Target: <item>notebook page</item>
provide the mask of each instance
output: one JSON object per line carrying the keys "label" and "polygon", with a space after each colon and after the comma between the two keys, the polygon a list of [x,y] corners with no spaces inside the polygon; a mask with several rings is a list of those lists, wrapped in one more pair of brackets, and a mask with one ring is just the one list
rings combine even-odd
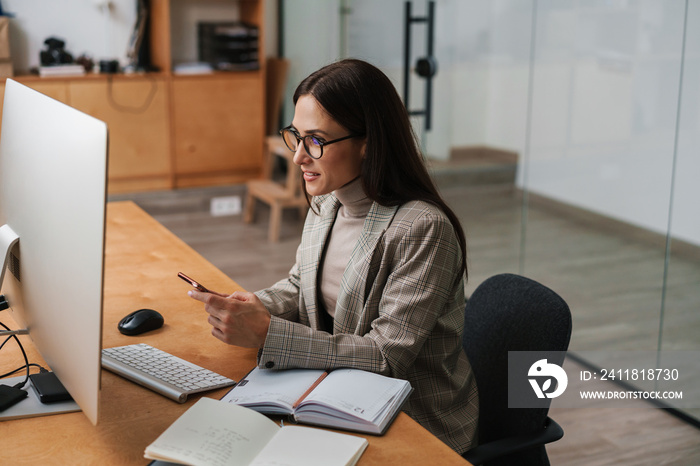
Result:
{"label": "notebook page", "polygon": [[357,462],[369,443],[365,438],[307,427],[287,426],[280,429],[278,433],[258,456],[251,466],[338,466],[353,465]]}
{"label": "notebook page", "polygon": [[292,406],[320,376],[325,372],[321,370],[293,369],[278,371],[273,371],[256,368],[223,397],[222,401],[248,406],[259,404],[269,404],[273,402],[288,407],[288,412],[292,411]]}
{"label": "notebook page", "polygon": [[406,381],[383,376],[369,372],[349,369],[338,369],[331,372],[326,378],[306,399],[304,404],[312,402],[321,402],[332,406],[351,415],[371,422],[375,420],[379,414],[383,412],[392,399],[398,394],[407,382]]}
{"label": "notebook page", "polygon": [[172,461],[199,466],[226,466],[236,460],[237,464],[246,464],[253,460],[266,444],[280,430],[277,425],[263,415],[251,410],[204,397],[199,400],[182,415],[151,444],[146,449],[145,458]]}

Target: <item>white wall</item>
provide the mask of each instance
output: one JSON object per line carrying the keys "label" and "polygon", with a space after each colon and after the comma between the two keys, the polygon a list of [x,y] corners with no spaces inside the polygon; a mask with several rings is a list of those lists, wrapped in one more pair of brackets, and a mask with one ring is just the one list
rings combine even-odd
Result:
{"label": "white wall", "polygon": [[[27,74],[30,68],[39,66],[39,52],[44,48],[43,41],[52,35],[66,41],[66,50],[75,57],[85,54],[97,61],[104,59],[117,59],[122,66],[128,64],[127,55],[129,42],[136,19],[137,0],[111,0],[111,8],[104,8],[105,0],[2,0],[3,10],[16,16],[11,20],[10,37],[13,62],[16,74]],[[173,62],[196,61],[196,22],[202,20],[235,20],[239,18],[236,0],[171,0]],[[268,20],[265,25],[267,31],[266,56],[276,53],[276,31],[269,28],[276,28],[276,0],[265,0],[265,9]]]}
{"label": "white wall", "polygon": [[284,56],[290,60],[290,67],[287,85],[287,98],[283,103],[283,111],[284,121],[291,123],[294,111],[291,97],[298,84],[312,72],[337,59],[341,55],[340,18],[340,0],[286,0],[284,4]]}
{"label": "white wall", "polygon": [[[696,205],[700,188],[694,181],[700,177],[700,140],[698,136],[700,101],[698,90],[700,67],[700,5],[693,1],[689,12],[682,109],[678,147],[675,152],[675,141],[685,1],[587,2],[549,0],[538,2],[530,145],[525,147],[518,130],[510,134],[504,127],[523,128],[522,102],[527,102],[521,83],[530,66],[526,60],[515,58],[506,64],[492,64],[488,83],[489,119],[485,139],[488,144],[513,148],[528,156],[520,168],[518,183],[534,192],[663,234],[668,231],[669,216],[672,211],[672,236],[700,246],[700,210]],[[524,23],[530,19],[529,12],[524,10],[510,19]],[[491,30],[494,36],[513,34],[509,28]],[[505,95],[513,97],[518,111],[512,113],[511,99],[501,99]],[[673,187],[674,153],[677,158],[676,183]],[[521,41],[529,43],[529,34],[522,30]],[[513,13],[514,7],[506,9],[496,15]]]}
{"label": "white wall", "polygon": [[17,74],[26,74],[30,68],[39,66],[39,53],[44,47],[43,43],[46,38],[53,36],[66,41],[66,50],[76,58],[84,53],[97,61],[104,59],[116,59],[125,65],[129,40],[136,18],[136,0],[112,0],[112,7],[108,9],[99,6],[105,2],[97,0],[2,0],[3,10],[16,16],[11,20],[10,37],[13,63]]}
{"label": "white wall", "polygon": [[683,78],[682,97],[678,141],[678,154],[676,164],[671,227],[672,236],[688,241],[695,244],[700,244],[700,208],[697,201],[700,197],[700,15],[700,3],[691,0],[689,6],[686,45],[686,57]]}

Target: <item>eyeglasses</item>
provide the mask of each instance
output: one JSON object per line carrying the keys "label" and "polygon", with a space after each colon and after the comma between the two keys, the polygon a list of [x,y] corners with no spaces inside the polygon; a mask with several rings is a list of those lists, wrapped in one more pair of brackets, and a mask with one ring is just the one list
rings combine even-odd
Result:
{"label": "eyeglasses", "polygon": [[328,145],[348,139],[362,136],[358,135],[350,135],[329,141],[325,141],[317,136],[309,135],[302,137],[292,126],[288,126],[279,131],[282,136],[286,146],[293,152],[297,151],[300,141],[302,141],[307,154],[314,159],[320,159],[323,154],[323,148]]}

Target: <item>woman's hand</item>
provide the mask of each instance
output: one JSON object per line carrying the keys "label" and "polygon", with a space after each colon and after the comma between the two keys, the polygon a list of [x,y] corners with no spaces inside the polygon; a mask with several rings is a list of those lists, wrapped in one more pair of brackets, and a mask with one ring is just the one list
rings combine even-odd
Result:
{"label": "woman's hand", "polygon": [[209,315],[208,321],[212,328],[212,335],[225,343],[241,347],[256,348],[262,347],[265,341],[270,321],[270,314],[256,295],[252,293],[237,291],[230,295],[215,292],[205,293],[194,290],[190,290],[187,295],[205,304],[205,310]]}

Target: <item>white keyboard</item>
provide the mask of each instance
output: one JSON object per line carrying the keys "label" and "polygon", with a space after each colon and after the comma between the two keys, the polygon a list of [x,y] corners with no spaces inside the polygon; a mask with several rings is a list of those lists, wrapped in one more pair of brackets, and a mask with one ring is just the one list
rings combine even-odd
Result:
{"label": "white keyboard", "polygon": [[188,395],[234,385],[235,381],[146,344],[135,344],[119,347],[102,349],[102,367],[178,402],[183,403],[187,400]]}

